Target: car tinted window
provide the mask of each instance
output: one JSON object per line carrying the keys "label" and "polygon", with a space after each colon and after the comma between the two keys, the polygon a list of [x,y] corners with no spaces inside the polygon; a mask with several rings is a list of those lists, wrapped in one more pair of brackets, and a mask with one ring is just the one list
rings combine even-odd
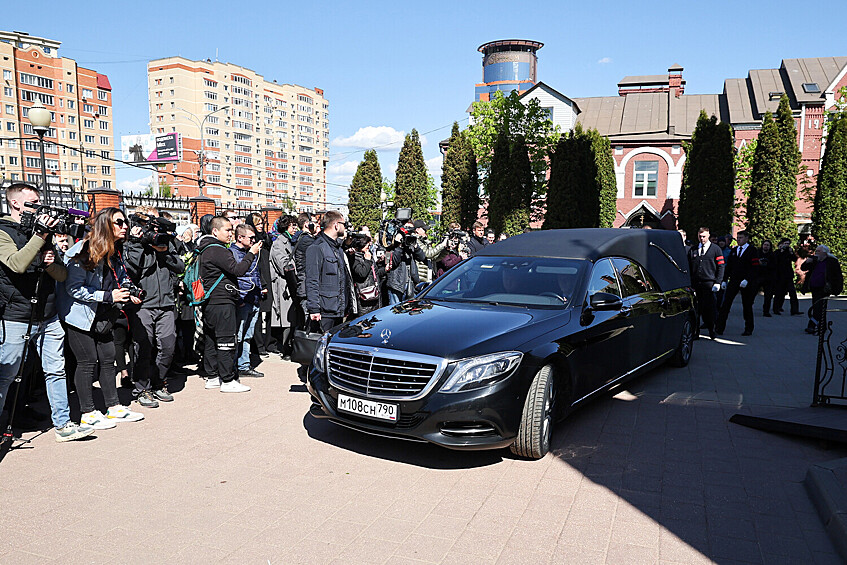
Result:
{"label": "car tinted window", "polygon": [[630,296],[648,292],[648,287],[644,280],[642,271],[639,265],[635,262],[631,260],[622,258],[615,258],[613,261],[619,275],[622,286],[626,296]]}
{"label": "car tinted window", "polygon": [[615,271],[610,260],[606,258],[604,258],[597,261],[594,265],[588,287],[588,297],[597,292],[604,292],[620,296],[622,296]]}
{"label": "car tinted window", "polygon": [[581,282],[587,264],[585,260],[552,258],[479,256],[472,258],[451,269],[436,281],[430,289],[425,292],[424,298],[473,302],[491,302],[537,306],[556,306],[569,305]]}

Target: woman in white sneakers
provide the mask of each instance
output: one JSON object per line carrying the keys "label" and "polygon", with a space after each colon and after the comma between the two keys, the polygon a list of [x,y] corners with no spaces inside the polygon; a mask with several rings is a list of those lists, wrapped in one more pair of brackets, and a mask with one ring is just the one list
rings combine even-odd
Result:
{"label": "woman in white sneakers", "polygon": [[[66,257],[69,278],[57,290],[60,315],[67,327],[67,341],[78,361],[74,379],[82,413],[82,422],[99,430],[115,427],[116,422],[137,421],[144,418],[143,414],[131,411],[120,404],[116,389],[115,348],[113,337],[113,325],[118,316],[122,316],[121,307],[129,302],[140,305],[141,299],[126,288],[127,283],[132,286],[121,257],[123,241],[129,228],[125,215],[118,208],[104,208],[93,217],[91,229],[87,236],[68,250]],[[96,409],[93,397],[93,382],[99,361],[99,381],[107,410],[105,414]]]}

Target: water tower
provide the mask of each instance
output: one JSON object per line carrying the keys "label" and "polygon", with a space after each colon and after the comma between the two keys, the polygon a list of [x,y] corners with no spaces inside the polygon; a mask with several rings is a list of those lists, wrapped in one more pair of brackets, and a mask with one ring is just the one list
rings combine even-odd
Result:
{"label": "water tower", "polygon": [[536,53],[544,44],[536,41],[528,40],[509,39],[489,42],[482,45],[477,50],[483,54],[483,82],[475,85],[475,101],[488,101],[496,90],[502,90],[506,96],[513,90],[518,90],[520,94],[532,87],[537,81],[537,57]]}

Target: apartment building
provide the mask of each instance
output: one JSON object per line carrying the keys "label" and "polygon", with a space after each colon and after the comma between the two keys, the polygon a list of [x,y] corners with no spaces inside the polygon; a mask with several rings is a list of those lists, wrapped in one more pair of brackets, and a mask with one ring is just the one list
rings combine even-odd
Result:
{"label": "apartment building", "polygon": [[75,60],[59,56],[60,41],[32,36],[25,33],[0,31],[0,71],[2,75],[0,98],[0,181],[23,180],[40,185],[42,181],[38,139],[27,118],[29,108],[39,99],[52,114],[52,124],[45,136],[45,161],[50,185],[69,185],[82,190],[115,186],[115,167],[112,161],[114,144],[111,85],[106,75],[78,66]]}
{"label": "apartment building", "polygon": [[239,204],[284,205],[289,203],[300,211],[316,211],[326,208],[326,170],[329,152],[329,105],[322,90],[269,81],[254,71],[229,63],[190,60],[182,57],[169,57],[148,62],[148,77],[150,128],[155,135],[177,131],[182,138],[183,160],[179,164],[165,165],[158,177],[173,187],[179,196],[198,196],[198,175],[202,150],[205,184],[203,193],[225,206]]}

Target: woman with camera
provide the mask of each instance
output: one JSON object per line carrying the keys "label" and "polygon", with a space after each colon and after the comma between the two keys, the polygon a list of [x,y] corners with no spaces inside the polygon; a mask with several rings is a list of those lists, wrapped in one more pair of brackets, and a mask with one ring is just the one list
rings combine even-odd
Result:
{"label": "woman with camera", "polygon": [[[123,305],[129,302],[141,304],[140,291],[130,282],[121,254],[129,225],[123,212],[116,208],[105,208],[97,213],[92,220],[92,228],[85,238],[69,249],[67,253],[68,277],[57,293],[60,300],[59,313],[67,328],[67,341],[77,360],[74,379],[82,413],[82,422],[97,429],[115,428],[116,422],[139,421],[144,415],[129,410],[119,402],[115,379],[115,345],[113,339],[113,328]],[[93,397],[93,382],[99,361],[99,381],[107,410],[105,414],[96,409]]]}
{"label": "woman with camera", "polygon": [[352,255],[350,259],[351,272],[356,295],[359,305],[359,315],[375,310],[380,307],[380,290],[382,281],[385,276],[385,269],[384,262],[375,260],[370,251],[371,240],[369,236],[351,238],[349,251]]}

